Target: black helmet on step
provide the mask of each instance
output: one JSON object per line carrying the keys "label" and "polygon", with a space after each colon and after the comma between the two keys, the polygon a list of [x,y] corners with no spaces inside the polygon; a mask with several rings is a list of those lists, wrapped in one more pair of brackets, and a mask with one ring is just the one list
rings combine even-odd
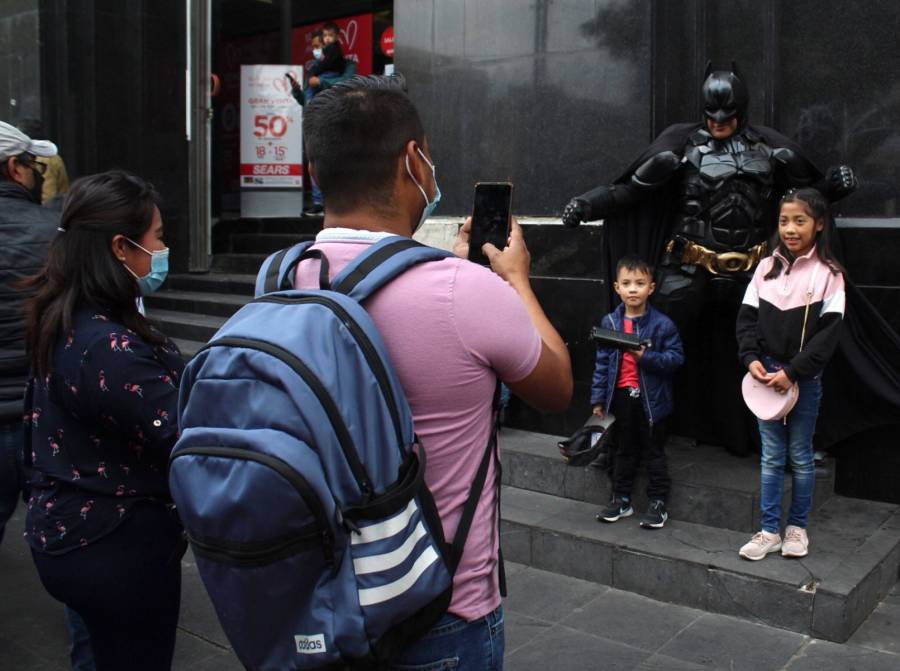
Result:
{"label": "black helmet on step", "polygon": [[718,122],[724,122],[736,117],[740,128],[745,125],[749,100],[747,87],[737,70],[737,65],[733,61],[731,71],[718,70],[713,72],[711,62],[707,62],[705,78],[702,88],[702,92],[705,118]]}

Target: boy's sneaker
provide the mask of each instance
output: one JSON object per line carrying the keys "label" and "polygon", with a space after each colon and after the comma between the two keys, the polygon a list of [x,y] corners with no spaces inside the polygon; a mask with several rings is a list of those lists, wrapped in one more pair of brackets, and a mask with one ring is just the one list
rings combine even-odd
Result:
{"label": "boy's sneaker", "polygon": [[663,527],[668,518],[665,503],[661,500],[653,500],[640,522],[640,527],[651,529],[657,529]]}
{"label": "boy's sneaker", "polygon": [[797,526],[789,525],[785,531],[785,536],[781,551],[783,557],[803,557],[807,555],[809,542],[806,530]]}
{"label": "boy's sneaker", "polygon": [[607,507],[601,510],[596,516],[598,521],[613,523],[623,517],[631,516],[634,512],[629,500],[622,497],[615,496]]}
{"label": "boy's sneaker", "polygon": [[750,541],[741,547],[739,551],[740,556],[748,560],[757,561],[763,559],[770,553],[778,551],[782,547],[781,538],[777,533],[770,533],[763,530],[755,534]]}

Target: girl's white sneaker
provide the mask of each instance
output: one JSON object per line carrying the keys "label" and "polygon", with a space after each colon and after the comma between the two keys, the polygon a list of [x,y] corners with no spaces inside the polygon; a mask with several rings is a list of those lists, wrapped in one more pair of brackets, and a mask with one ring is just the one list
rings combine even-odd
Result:
{"label": "girl's white sneaker", "polygon": [[770,553],[778,551],[782,547],[781,538],[777,533],[770,533],[762,530],[754,535],[751,540],[740,548],[739,555],[744,558],[753,561],[757,561],[766,557]]}
{"label": "girl's white sneaker", "polygon": [[783,557],[803,557],[807,555],[809,542],[806,530],[797,526],[789,525],[785,530],[785,536],[781,551]]}

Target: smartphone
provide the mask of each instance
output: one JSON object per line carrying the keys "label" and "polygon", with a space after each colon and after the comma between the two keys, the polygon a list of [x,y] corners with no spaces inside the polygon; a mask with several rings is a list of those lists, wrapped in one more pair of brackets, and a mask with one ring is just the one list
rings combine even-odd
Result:
{"label": "smartphone", "polygon": [[489,265],[489,261],[480,248],[488,241],[501,250],[506,246],[510,231],[511,204],[513,185],[508,182],[480,182],[475,185],[473,212],[469,243],[468,260],[484,265]]}

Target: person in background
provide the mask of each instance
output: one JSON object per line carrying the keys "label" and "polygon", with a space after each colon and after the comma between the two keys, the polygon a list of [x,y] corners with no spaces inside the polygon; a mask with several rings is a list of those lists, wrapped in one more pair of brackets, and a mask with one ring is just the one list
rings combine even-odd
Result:
{"label": "person in background", "polygon": [[626,351],[605,347],[598,348],[592,386],[591,401],[594,414],[601,417],[608,412],[614,412],[616,419],[617,447],[613,464],[613,496],[609,505],[597,514],[598,521],[613,522],[633,514],[631,499],[633,483],[642,458],[647,465],[649,506],[640,524],[644,528],[653,529],[663,527],[668,518],[666,503],[670,485],[665,452],[666,428],[665,421],[673,409],[673,376],[684,363],[683,346],[676,326],[667,316],[649,304],[648,299],[655,289],[653,269],[646,261],[634,256],[626,256],[618,261],[614,289],[622,301],[614,311],[603,318],[602,327],[636,335],[642,340],[650,340],[652,346]]}
{"label": "person in background", "polygon": [[[69,188],[69,179],[65,164],[61,156],[57,153],[48,157],[37,157],[37,161],[47,166],[44,176],[42,188],[42,201],[45,205],[54,199],[65,194]],[[33,118],[28,118],[20,121],[17,125],[20,130],[31,138],[42,139],[46,138],[41,121]]]}
{"label": "person in background", "polygon": [[136,299],[157,289],[167,276],[168,260],[157,194],[146,181],[123,172],[113,171],[76,180],[64,202],[60,227],[43,269],[23,284],[35,294],[26,304],[26,339],[32,370],[25,396],[25,463],[31,468],[25,532],[40,579],[50,594],[76,611],[87,625],[97,670],[163,670],[171,667],[180,602],[180,560],[185,548],[181,526],[171,512],[166,474],[169,453],[175,441],[178,386],[184,363],[176,346],[147,322],[137,309]]}
{"label": "person in background", "polygon": [[58,215],[40,206],[43,165],[36,161],[37,156],[51,157],[57,151],[53,143],[36,141],[9,124],[0,121],[0,254],[0,460],[0,542],[3,538],[6,523],[13,514],[22,488],[21,456],[23,435],[24,389],[28,374],[28,362],[25,345],[25,325],[22,307],[29,294],[16,286],[17,282],[39,270],[43,264],[49,244],[57,232]]}

